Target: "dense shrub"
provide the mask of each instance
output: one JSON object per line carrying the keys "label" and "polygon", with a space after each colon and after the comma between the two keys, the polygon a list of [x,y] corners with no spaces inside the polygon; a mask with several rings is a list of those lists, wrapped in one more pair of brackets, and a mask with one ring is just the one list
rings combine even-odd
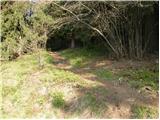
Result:
{"label": "dense shrub", "polygon": [[2,5],[2,10],[1,15],[2,19],[1,21],[2,25],[1,34],[1,43],[0,47],[1,51],[1,59],[3,60],[12,59],[22,54],[35,50],[40,46],[41,48],[43,44],[44,45],[47,38],[46,33],[47,35],[47,29],[48,29],[52,19],[43,12],[43,8],[41,7],[42,5],[35,4],[27,2],[13,2],[8,8],[8,2],[4,1],[4,3]]}

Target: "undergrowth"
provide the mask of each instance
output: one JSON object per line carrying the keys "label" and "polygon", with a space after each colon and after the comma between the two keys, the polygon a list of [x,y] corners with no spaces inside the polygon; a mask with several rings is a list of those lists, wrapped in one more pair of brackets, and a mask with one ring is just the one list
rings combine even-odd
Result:
{"label": "undergrowth", "polygon": [[132,86],[136,88],[141,88],[145,86],[149,86],[152,87],[153,90],[158,90],[159,86],[158,87],[159,73],[158,71],[154,71],[156,72],[146,69],[142,69],[144,68],[136,70],[134,69],[130,69],[121,71],[117,74],[119,75],[117,76],[124,77],[124,79],[127,79],[128,83]]}
{"label": "undergrowth", "polygon": [[64,107],[65,103],[64,96],[62,92],[55,92],[51,94],[52,98],[52,103],[53,107],[59,108]]}
{"label": "undergrowth", "polygon": [[143,106],[133,105],[132,107],[132,111],[133,115],[132,116],[133,118],[142,119],[149,119],[158,118],[157,114],[158,112],[155,108]]}

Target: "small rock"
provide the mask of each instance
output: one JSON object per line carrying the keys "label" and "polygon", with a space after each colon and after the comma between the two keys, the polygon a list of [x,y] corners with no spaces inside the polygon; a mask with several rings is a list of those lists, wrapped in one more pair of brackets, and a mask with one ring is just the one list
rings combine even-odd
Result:
{"label": "small rock", "polygon": [[39,94],[43,95],[47,95],[48,93],[48,91],[46,87],[41,87],[43,88],[40,88],[39,92],[38,90]]}

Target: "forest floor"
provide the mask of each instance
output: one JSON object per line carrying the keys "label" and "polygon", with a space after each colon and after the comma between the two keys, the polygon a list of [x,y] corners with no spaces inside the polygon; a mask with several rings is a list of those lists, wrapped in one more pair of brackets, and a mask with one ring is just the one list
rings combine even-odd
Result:
{"label": "forest floor", "polygon": [[39,68],[38,59],[38,53],[35,53],[22,56],[13,61],[7,62],[3,62],[1,66],[2,82],[2,88],[0,91],[2,94],[1,114],[3,118],[52,118],[158,118],[158,110],[159,90],[158,81],[159,77],[158,64],[151,60],[147,61],[143,61],[121,60],[117,61],[108,59],[96,51],[90,51],[83,49],[69,49],[58,52],[51,52],[41,51],[41,62],[43,63],[41,68]]}

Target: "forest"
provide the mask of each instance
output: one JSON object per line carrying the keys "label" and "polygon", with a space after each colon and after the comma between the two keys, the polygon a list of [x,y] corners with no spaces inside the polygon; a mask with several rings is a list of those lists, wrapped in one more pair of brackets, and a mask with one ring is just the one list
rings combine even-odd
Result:
{"label": "forest", "polygon": [[0,37],[0,74],[1,78],[0,83],[0,91],[1,95],[0,104],[0,118],[65,118],[91,119],[95,118],[104,119],[158,119],[159,111],[159,1],[71,1],[34,0],[24,1],[10,1],[2,0],[0,5],[1,9],[0,16],[1,16]]}

